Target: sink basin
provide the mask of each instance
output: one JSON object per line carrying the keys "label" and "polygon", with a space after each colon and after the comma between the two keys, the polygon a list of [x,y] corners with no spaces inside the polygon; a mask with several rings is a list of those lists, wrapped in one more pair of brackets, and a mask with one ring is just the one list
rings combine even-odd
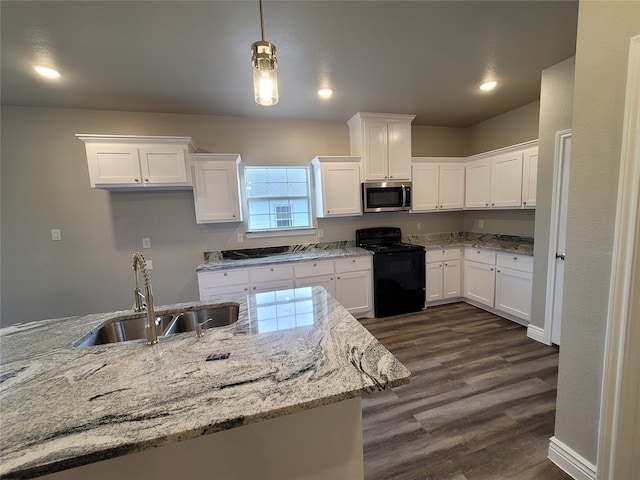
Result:
{"label": "sink basin", "polygon": [[[146,332],[145,327],[147,320],[146,313],[143,312],[136,316],[123,319],[115,319],[107,322],[78,341],[75,346],[79,348],[84,348],[95,345],[107,344],[146,338]],[[165,314],[163,315],[156,315],[156,326],[159,336],[166,329],[174,318],[176,314]]]}
{"label": "sink basin", "polygon": [[[217,305],[208,305],[203,308],[156,315],[156,325],[158,336],[163,336],[198,330],[196,325],[200,324],[202,330],[217,327],[229,325],[237,321],[239,313],[239,303],[226,303]],[[119,317],[108,321],[90,332],[75,343],[75,347],[80,348],[146,338],[145,326],[147,321],[146,312],[129,315],[125,318]]]}
{"label": "sink basin", "polygon": [[198,310],[186,311],[176,315],[174,319],[165,331],[165,335],[168,335],[192,331],[196,331],[198,323],[203,330],[211,328],[224,326],[232,324],[238,320],[239,310],[239,304],[232,303],[216,306],[212,306]]}

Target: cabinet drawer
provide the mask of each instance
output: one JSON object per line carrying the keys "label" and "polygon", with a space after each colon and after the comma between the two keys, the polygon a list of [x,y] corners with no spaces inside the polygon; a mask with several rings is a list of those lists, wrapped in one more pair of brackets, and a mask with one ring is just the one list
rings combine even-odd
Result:
{"label": "cabinet drawer", "polygon": [[473,248],[465,248],[464,256],[465,260],[469,260],[477,262],[486,264],[495,265],[496,257],[496,253],[490,251]]}
{"label": "cabinet drawer", "polygon": [[526,272],[533,272],[533,257],[531,256],[515,254],[499,253],[497,254],[496,265],[498,266]]}
{"label": "cabinet drawer", "polygon": [[274,280],[293,279],[293,268],[289,265],[280,265],[276,266],[255,268],[250,270],[250,278],[252,283],[270,281]]}
{"label": "cabinet drawer", "polygon": [[244,269],[230,270],[212,272],[200,272],[198,275],[199,283],[201,288],[208,288],[228,285],[249,284],[249,275],[248,270]]}
{"label": "cabinet drawer", "polygon": [[295,277],[297,278],[320,275],[326,275],[334,273],[334,261],[318,261],[316,262],[308,262],[300,263],[295,265]]}
{"label": "cabinet drawer", "polygon": [[450,260],[457,260],[461,258],[461,253],[459,248],[455,248],[451,249],[430,250],[426,252],[426,262],[429,263],[445,261]]}
{"label": "cabinet drawer", "polygon": [[371,256],[363,256],[359,257],[349,258],[340,259],[335,261],[335,273],[342,273],[358,271],[365,270],[371,270],[372,264]]}

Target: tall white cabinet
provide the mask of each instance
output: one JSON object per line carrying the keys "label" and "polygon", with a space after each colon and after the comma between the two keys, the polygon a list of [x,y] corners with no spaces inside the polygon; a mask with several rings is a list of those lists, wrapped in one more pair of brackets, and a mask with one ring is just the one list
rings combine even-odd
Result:
{"label": "tall white cabinet", "polygon": [[193,191],[197,223],[238,222],[242,221],[242,212],[240,203],[238,166],[241,160],[240,156],[236,154],[191,154],[190,162],[193,173]]}
{"label": "tall white cabinet", "polygon": [[360,182],[360,157],[330,157],[324,156],[314,158],[312,162],[314,182],[316,217],[321,218],[329,217],[362,215],[362,202]]}
{"label": "tall white cabinet", "polygon": [[348,122],[352,155],[362,157],[363,169],[362,181],[388,181],[411,180],[411,123],[415,116],[411,115],[385,114],[377,113],[358,112]]}

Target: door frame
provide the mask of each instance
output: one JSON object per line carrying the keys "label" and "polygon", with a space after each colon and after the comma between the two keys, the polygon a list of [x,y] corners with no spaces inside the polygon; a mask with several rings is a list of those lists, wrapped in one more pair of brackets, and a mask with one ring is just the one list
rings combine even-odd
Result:
{"label": "door frame", "polygon": [[602,388],[597,477],[602,479],[629,478],[640,473],[640,464],[637,453],[640,443],[640,378],[637,367],[640,363],[640,35],[631,38],[630,48],[618,194],[609,305],[608,313],[603,383]]}
{"label": "door frame", "polygon": [[572,132],[571,128],[556,132],[555,148],[554,169],[551,204],[551,210],[549,244],[547,266],[547,285],[544,321],[544,327],[542,332],[537,332],[535,338],[545,344],[551,345],[555,294],[557,286],[555,280],[557,263],[556,259],[559,225],[560,211],[559,211],[562,192],[562,175],[566,159],[564,154],[567,144],[571,140]]}

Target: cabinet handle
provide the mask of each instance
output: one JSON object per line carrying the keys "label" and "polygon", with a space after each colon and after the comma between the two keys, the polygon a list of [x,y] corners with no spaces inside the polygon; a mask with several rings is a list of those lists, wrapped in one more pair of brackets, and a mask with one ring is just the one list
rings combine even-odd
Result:
{"label": "cabinet handle", "polygon": [[315,267],[318,265],[315,263],[312,265]]}
{"label": "cabinet handle", "polygon": [[492,203],[491,202],[491,206],[494,206],[496,204]]}
{"label": "cabinet handle", "polygon": [[526,205],[528,203],[525,201],[524,200],[523,205]]}
{"label": "cabinet handle", "polygon": [[518,259],[518,257],[512,257],[514,258],[512,259],[517,261]]}
{"label": "cabinet handle", "polygon": [[222,275],[226,276],[229,274],[226,272]]}
{"label": "cabinet handle", "polygon": [[487,203],[485,203],[485,206],[489,206],[489,204]]}
{"label": "cabinet handle", "polygon": [[247,291],[248,289],[248,287],[244,287],[244,291]]}
{"label": "cabinet handle", "polygon": [[443,207],[441,204],[439,208],[442,209]]}
{"label": "cabinet handle", "polygon": [[448,263],[445,263],[444,266],[448,266]]}
{"label": "cabinet handle", "polygon": [[355,263],[357,261],[354,259],[353,258],[352,263]]}
{"label": "cabinet handle", "polygon": [[490,271],[494,271],[494,270],[493,266],[491,269],[490,267]]}
{"label": "cabinet handle", "polygon": [[496,270],[497,274],[498,273],[502,272],[500,270]]}
{"label": "cabinet handle", "polygon": [[147,178],[145,178],[145,182],[149,182],[149,179]]}
{"label": "cabinet handle", "polygon": [[135,183],[136,182],[137,182],[141,181],[137,178],[134,178]]}
{"label": "cabinet handle", "polygon": [[270,271],[274,271],[273,267],[272,269],[271,267]]}

